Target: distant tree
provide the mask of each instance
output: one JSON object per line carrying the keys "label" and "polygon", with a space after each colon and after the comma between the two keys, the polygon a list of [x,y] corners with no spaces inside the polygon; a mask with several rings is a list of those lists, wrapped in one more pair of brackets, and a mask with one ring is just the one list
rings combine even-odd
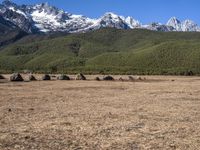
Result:
{"label": "distant tree", "polygon": [[57,66],[51,66],[50,69],[51,73],[57,73],[58,69]]}

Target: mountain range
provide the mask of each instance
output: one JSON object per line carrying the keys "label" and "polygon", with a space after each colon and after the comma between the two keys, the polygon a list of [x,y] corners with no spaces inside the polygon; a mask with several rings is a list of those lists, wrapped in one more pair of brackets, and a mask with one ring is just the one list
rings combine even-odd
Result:
{"label": "mountain range", "polygon": [[29,70],[40,73],[70,73],[72,74],[81,72],[88,74],[140,74],[189,75],[193,74],[200,75],[200,28],[197,24],[190,20],[181,21],[174,17],[170,18],[168,22],[164,24],[154,22],[150,24],[145,25],[131,17],[125,17],[109,12],[96,19],[92,19],[82,15],[77,15],[69,13],[52,6],[47,3],[32,5],[18,5],[9,0],[4,0],[0,6],[0,73],[5,73],[20,72],[24,70]]}
{"label": "mountain range", "polygon": [[105,13],[104,15],[97,19],[92,19],[88,17],[81,15],[77,15],[66,12],[53,6],[51,6],[47,3],[38,4],[34,5],[18,5],[14,3],[10,0],[4,0],[0,6],[0,23],[6,23],[7,28],[16,29],[20,29],[27,33],[38,33],[61,32],[74,33],[85,32],[90,31],[106,27],[113,27],[119,29],[145,29],[157,31],[161,31],[168,32],[172,31],[187,32],[200,32],[200,28],[194,21],[190,20],[181,21],[174,17],[170,18],[168,22],[165,24],[154,22],[148,25],[144,25],[137,20],[131,17],[126,17],[114,14],[115,13],[109,12]]}

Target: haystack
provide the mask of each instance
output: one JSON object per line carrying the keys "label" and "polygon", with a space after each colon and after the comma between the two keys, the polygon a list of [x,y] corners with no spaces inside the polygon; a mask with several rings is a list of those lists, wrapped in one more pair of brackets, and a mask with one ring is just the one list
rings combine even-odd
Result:
{"label": "haystack", "polygon": [[36,76],[34,76],[32,75],[33,74],[29,75],[29,81],[35,81],[38,80],[34,77]]}
{"label": "haystack", "polygon": [[101,79],[98,77],[95,78],[96,81],[100,81]]}
{"label": "haystack", "polygon": [[46,74],[42,77],[42,80],[48,81],[46,80],[51,80],[51,79],[50,75]]}
{"label": "haystack", "polygon": [[76,76],[76,80],[86,80],[86,77],[81,73]]}
{"label": "haystack", "polygon": [[136,79],[142,81],[143,80],[142,77],[141,78],[140,76]]}
{"label": "haystack", "polygon": [[70,77],[66,75],[63,74],[59,76],[56,78],[59,80],[70,80]]}
{"label": "haystack", "polygon": [[4,79],[6,78],[2,75],[0,75],[0,79]]}
{"label": "haystack", "polygon": [[112,81],[115,79],[111,76],[107,76],[103,78],[103,80]]}
{"label": "haystack", "polygon": [[123,81],[125,80],[121,77],[120,76],[119,81]]}
{"label": "haystack", "polygon": [[193,76],[195,74],[191,71],[187,71],[183,74],[186,76]]}
{"label": "haystack", "polygon": [[130,81],[134,81],[136,79],[132,76],[128,76],[128,77]]}
{"label": "haystack", "polygon": [[21,82],[25,80],[22,78],[22,77],[19,73],[15,73],[10,77],[10,81],[15,82]]}

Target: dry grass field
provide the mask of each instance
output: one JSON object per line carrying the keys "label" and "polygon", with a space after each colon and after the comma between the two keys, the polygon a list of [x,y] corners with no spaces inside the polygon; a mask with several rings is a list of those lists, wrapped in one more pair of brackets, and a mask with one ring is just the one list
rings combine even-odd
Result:
{"label": "dry grass field", "polygon": [[[13,83],[5,81],[0,81],[0,150],[82,150],[116,150],[120,149],[129,150],[169,150],[173,149],[184,150],[196,150],[200,149],[200,77],[185,77],[147,76],[147,80],[138,82],[102,81],[42,81]],[[95,76],[86,76],[91,79]]]}

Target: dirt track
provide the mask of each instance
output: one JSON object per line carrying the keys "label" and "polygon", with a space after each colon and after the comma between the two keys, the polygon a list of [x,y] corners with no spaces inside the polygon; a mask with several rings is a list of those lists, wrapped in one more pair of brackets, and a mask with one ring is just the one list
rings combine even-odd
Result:
{"label": "dirt track", "polygon": [[163,150],[167,149],[196,150],[200,149],[200,78],[196,77],[187,78],[185,77],[147,77],[147,81],[135,82],[73,81],[43,81],[14,83],[8,82],[0,83],[0,150],[30,150],[34,149],[39,150],[50,150],[89,149],[94,150],[103,149],[125,149],[129,150],[158,149]]}

